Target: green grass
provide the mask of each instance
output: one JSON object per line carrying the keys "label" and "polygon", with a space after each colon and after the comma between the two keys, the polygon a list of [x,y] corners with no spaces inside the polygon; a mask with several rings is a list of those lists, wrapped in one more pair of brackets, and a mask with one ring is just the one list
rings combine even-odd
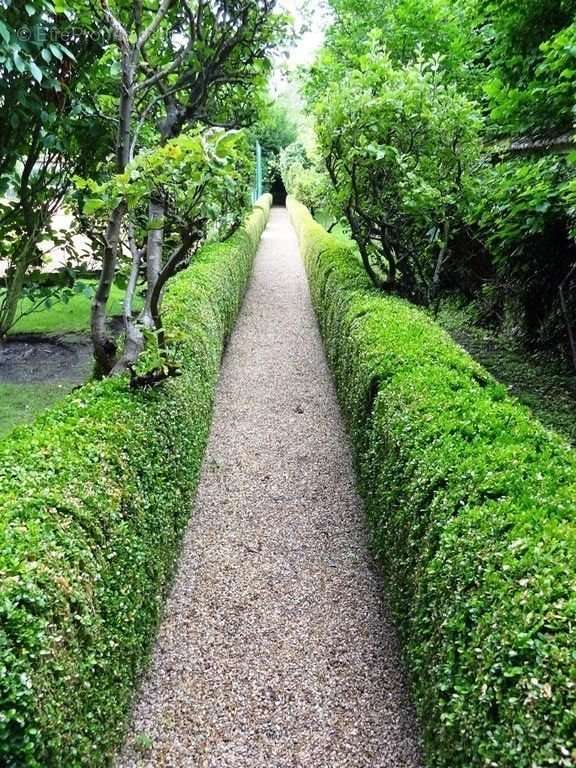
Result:
{"label": "green grass", "polygon": [[41,411],[53,405],[67,394],[74,385],[61,382],[45,383],[38,383],[22,384],[0,383],[0,438],[4,437],[13,427],[20,423],[29,422]]}
{"label": "green grass", "polygon": [[[88,332],[90,325],[90,315],[91,299],[85,295],[79,294],[71,299],[67,304],[60,302],[49,308],[25,316],[16,323],[11,332],[12,334],[25,333],[61,334],[68,333],[77,333]],[[122,309],[123,290],[113,286],[109,304],[109,313],[113,315],[121,315]],[[21,310],[27,311],[30,307],[30,301],[26,299],[20,303]]]}
{"label": "green grass", "polygon": [[437,320],[461,346],[496,377],[516,397],[533,412],[544,425],[560,433],[576,446],[576,378],[573,372],[543,361],[532,355],[516,340],[504,333],[499,334],[475,325],[469,312],[447,302],[439,312]]}

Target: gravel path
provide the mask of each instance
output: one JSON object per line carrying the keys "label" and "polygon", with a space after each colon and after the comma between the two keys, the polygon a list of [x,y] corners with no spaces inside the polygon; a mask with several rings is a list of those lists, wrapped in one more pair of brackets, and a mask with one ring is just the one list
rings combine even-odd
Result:
{"label": "gravel path", "polygon": [[255,264],[255,271],[239,321],[224,359],[211,436],[200,486],[173,590],[168,600],[150,672],[144,681],[126,743],[117,765],[124,768],[417,768],[420,764],[418,735],[399,658],[397,641],[382,600],[383,585],[368,553],[368,537],[331,378],[325,361],[295,238],[285,211],[274,209]]}

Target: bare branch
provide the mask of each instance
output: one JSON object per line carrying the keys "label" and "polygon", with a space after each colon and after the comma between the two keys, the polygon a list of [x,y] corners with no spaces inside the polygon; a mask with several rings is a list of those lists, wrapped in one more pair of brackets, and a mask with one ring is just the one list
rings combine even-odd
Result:
{"label": "bare branch", "polygon": [[163,0],[154,18],[147,28],[142,32],[137,41],[136,46],[136,51],[141,51],[148,41],[154,34],[157,30],[165,17],[168,11],[173,4],[175,0]]}
{"label": "bare branch", "polygon": [[109,6],[108,0],[101,0],[101,5],[104,15],[110,26],[117,41],[123,49],[128,49],[130,45],[127,31],[116,16],[114,15]]}

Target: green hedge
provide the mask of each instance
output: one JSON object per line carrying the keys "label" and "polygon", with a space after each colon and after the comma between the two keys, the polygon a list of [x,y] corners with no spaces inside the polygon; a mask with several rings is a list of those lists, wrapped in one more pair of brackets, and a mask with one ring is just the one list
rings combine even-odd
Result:
{"label": "green hedge", "polygon": [[125,378],[87,385],[41,416],[32,427],[21,427],[0,443],[0,765],[7,768],[69,768],[106,765],[121,736],[136,680],[146,662],[165,592],[189,515],[206,443],[223,346],[239,310],[258,242],[267,220],[271,198],[267,196],[260,201],[246,225],[225,243],[206,247],[190,268],[173,281],[167,295],[165,322],[168,332],[182,338],[183,375],[152,391],[131,393]]}
{"label": "green hedge", "polygon": [[429,766],[448,768],[536,768],[576,766],[576,456],[564,441],[543,426],[421,311],[398,299],[375,293],[354,254],[320,228],[301,204],[289,199],[289,208],[301,243],[316,311],[353,443],[360,484],[387,579],[392,606],[403,635],[405,652],[424,733]]}

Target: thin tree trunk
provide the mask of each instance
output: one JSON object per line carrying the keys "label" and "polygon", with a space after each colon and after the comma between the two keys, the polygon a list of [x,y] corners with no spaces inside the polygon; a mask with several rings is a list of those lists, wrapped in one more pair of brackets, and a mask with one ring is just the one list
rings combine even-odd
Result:
{"label": "thin tree trunk", "polygon": [[434,271],[429,293],[429,303],[434,303],[436,316],[438,309],[436,300],[439,294],[440,284],[443,266],[447,259],[449,243],[450,231],[449,223],[446,220],[443,224],[443,229],[442,233],[443,239],[442,246],[439,252]]}
{"label": "thin tree trunk", "polygon": [[15,262],[14,272],[8,283],[5,297],[4,297],[0,313],[0,339],[4,338],[15,322],[18,309],[18,305],[23,289],[26,274],[29,264],[31,247],[28,243],[18,257]]}
{"label": "thin tree trunk", "polygon": [[132,256],[132,266],[123,305],[123,317],[125,342],[121,358],[114,367],[112,374],[115,375],[123,373],[134,365],[143,349],[145,342],[144,335],[138,323],[134,322],[133,311],[133,303],[137,285],[143,251],[137,248],[134,235],[133,227],[130,225],[130,244]]}
{"label": "thin tree trunk", "polygon": [[388,274],[387,279],[383,285],[385,289],[389,292],[394,293],[397,289],[397,265],[396,260],[393,254],[389,251],[386,255],[386,258],[388,262]]}
{"label": "thin tree trunk", "polygon": [[145,306],[141,316],[141,322],[147,328],[155,328],[155,323],[152,308],[152,299],[162,268],[164,228],[157,225],[165,219],[165,200],[160,197],[152,197],[149,204],[148,223],[150,228],[148,233],[146,266],[147,270],[147,290]]}
{"label": "thin tree trunk", "polygon": [[91,326],[91,332],[96,366],[95,375],[99,377],[104,377],[110,373],[116,361],[117,345],[109,333],[107,322],[107,306],[116,272],[117,253],[120,237],[122,223],[125,213],[125,207],[122,203],[113,212],[108,225],[101,273],[92,305]]}
{"label": "thin tree trunk", "polygon": [[346,215],[351,231],[359,249],[363,265],[372,283],[377,289],[381,289],[381,282],[370,262],[369,256],[365,241],[360,232],[355,219],[349,207],[346,210]]}
{"label": "thin tree trunk", "polygon": [[[95,373],[97,377],[107,376],[112,370],[116,362],[117,346],[113,338],[108,331],[107,318],[107,306],[116,272],[117,258],[123,220],[126,212],[125,204],[120,204],[113,212],[108,223],[101,273],[92,308],[91,328],[96,368]],[[117,172],[122,173],[130,161],[131,143],[131,121],[134,102],[134,64],[131,50],[124,50],[122,57],[122,90],[119,113],[119,128],[117,148]]]}

